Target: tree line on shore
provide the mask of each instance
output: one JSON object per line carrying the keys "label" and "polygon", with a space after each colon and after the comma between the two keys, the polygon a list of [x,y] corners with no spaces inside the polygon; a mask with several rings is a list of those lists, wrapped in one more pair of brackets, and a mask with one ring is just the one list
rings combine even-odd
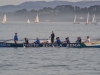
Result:
{"label": "tree line on shore", "polygon": [[42,9],[38,10],[32,9],[34,10],[29,11],[26,9],[18,10],[13,13],[19,13],[17,14],[21,13],[19,14],[23,13],[21,14],[32,13],[36,13],[49,14],[74,14],[72,13],[81,14],[87,14],[88,11],[90,14],[95,14],[93,13],[98,14],[100,14],[100,5],[96,5],[88,7],[86,7],[82,8],[77,6],[73,7],[72,5],[60,5],[62,6],[57,6],[54,8],[49,7],[45,7]]}
{"label": "tree line on shore", "polygon": [[[64,22],[69,21],[67,22],[71,21],[71,23],[74,19],[76,13],[77,17],[77,19],[79,22],[83,22],[85,21],[86,23],[86,20],[88,12],[89,12],[90,16],[89,14],[90,19],[88,19],[92,21],[93,16],[94,14],[96,15],[96,19],[100,20],[100,5],[96,5],[88,7],[80,8],[82,7],[75,6],[75,7],[71,5],[62,5],[58,6],[54,7],[56,8],[46,7],[42,8],[44,9],[36,10],[34,9],[30,11],[26,9],[23,9],[12,12],[8,12],[4,13],[5,12],[0,12],[0,19],[1,21],[5,13],[7,15],[7,19],[11,20],[11,21],[15,20],[13,21],[17,20],[15,21],[19,20],[17,21],[27,20],[29,18],[31,20],[35,19],[37,14],[39,15],[40,21],[50,20],[53,21],[59,21],[63,22],[64,20]],[[84,19],[79,19],[82,18]]]}

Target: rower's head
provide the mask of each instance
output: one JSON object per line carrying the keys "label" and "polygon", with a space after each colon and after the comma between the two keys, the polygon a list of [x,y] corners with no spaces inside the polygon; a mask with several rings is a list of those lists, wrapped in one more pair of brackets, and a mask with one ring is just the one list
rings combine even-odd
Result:
{"label": "rower's head", "polygon": [[46,39],[49,40],[49,38]]}
{"label": "rower's head", "polygon": [[25,38],[24,38],[25,40],[27,39]]}
{"label": "rower's head", "polygon": [[79,37],[76,38],[79,39]]}
{"label": "rower's head", "polygon": [[38,40],[38,37],[35,39]]}
{"label": "rower's head", "polygon": [[26,40],[27,40],[27,37],[23,38]]}
{"label": "rower's head", "polygon": [[54,32],[52,30],[52,34],[54,34]]}
{"label": "rower's head", "polygon": [[61,38],[57,37],[56,40],[59,40]]}
{"label": "rower's head", "polygon": [[78,38],[81,39],[81,37]]}
{"label": "rower's head", "polygon": [[66,37],[68,38],[64,38],[67,40],[69,40],[69,37]]}
{"label": "rower's head", "polygon": [[56,37],[56,40],[58,40],[58,37]]}
{"label": "rower's head", "polygon": [[60,39],[59,36],[58,39]]}
{"label": "rower's head", "polygon": [[89,36],[87,36],[87,38],[88,40]]}
{"label": "rower's head", "polygon": [[17,32],[14,34],[17,35]]}

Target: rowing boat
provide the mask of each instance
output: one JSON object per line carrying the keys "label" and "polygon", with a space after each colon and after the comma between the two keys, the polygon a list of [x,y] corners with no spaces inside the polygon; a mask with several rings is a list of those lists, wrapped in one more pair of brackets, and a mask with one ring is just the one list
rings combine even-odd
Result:
{"label": "rowing boat", "polygon": [[62,47],[75,48],[100,48],[100,44],[95,44],[93,43],[94,44],[90,43],[69,43],[55,44],[48,43],[44,44],[40,44],[30,43],[29,44],[21,43],[16,44],[14,43],[8,43],[0,42],[0,47],[35,47],[33,48],[37,47],[35,48],[40,47]]}

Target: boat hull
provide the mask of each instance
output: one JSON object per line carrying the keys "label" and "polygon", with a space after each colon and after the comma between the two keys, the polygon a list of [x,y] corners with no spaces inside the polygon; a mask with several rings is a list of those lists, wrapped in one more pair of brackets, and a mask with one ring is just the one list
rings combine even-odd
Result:
{"label": "boat hull", "polygon": [[33,43],[27,44],[21,43],[17,44],[11,43],[5,43],[1,42],[0,45],[0,47],[35,47],[33,48],[42,47],[62,47],[75,48],[100,48],[100,44],[88,46],[86,44],[82,43],[71,43],[57,44],[50,44],[52,43],[46,44],[37,44]]}

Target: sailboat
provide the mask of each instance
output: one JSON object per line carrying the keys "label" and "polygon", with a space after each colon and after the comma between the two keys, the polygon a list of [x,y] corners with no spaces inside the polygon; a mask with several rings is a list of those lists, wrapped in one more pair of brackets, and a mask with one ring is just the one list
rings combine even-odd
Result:
{"label": "sailboat", "polygon": [[95,14],[94,15],[92,20],[92,24],[94,24]]}
{"label": "sailboat", "polygon": [[94,25],[97,25],[96,16],[94,20]]}
{"label": "sailboat", "polygon": [[30,24],[29,18],[27,21],[27,24]]}
{"label": "sailboat", "polygon": [[6,23],[6,14],[5,14],[3,19],[2,22],[2,23]]}
{"label": "sailboat", "polygon": [[76,14],[74,20],[73,24],[77,24],[76,21]]}
{"label": "sailboat", "polygon": [[95,24],[96,25],[97,24],[95,16],[95,15],[94,13],[93,19],[91,24]]}
{"label": "sailboat", "polygon": [[76,14],[74,20],[73,24],[80,24],[80,22],[76,22]]}
{"label": "sailboat", "polygon": [[86,25],[90,24],[89,23],[89,14],[88,12],[87,19]]}
{"label": "sailboat", "polygon": [[37,14],[35,21],[34,21],[36,24],[39,23],[39,18]]}

